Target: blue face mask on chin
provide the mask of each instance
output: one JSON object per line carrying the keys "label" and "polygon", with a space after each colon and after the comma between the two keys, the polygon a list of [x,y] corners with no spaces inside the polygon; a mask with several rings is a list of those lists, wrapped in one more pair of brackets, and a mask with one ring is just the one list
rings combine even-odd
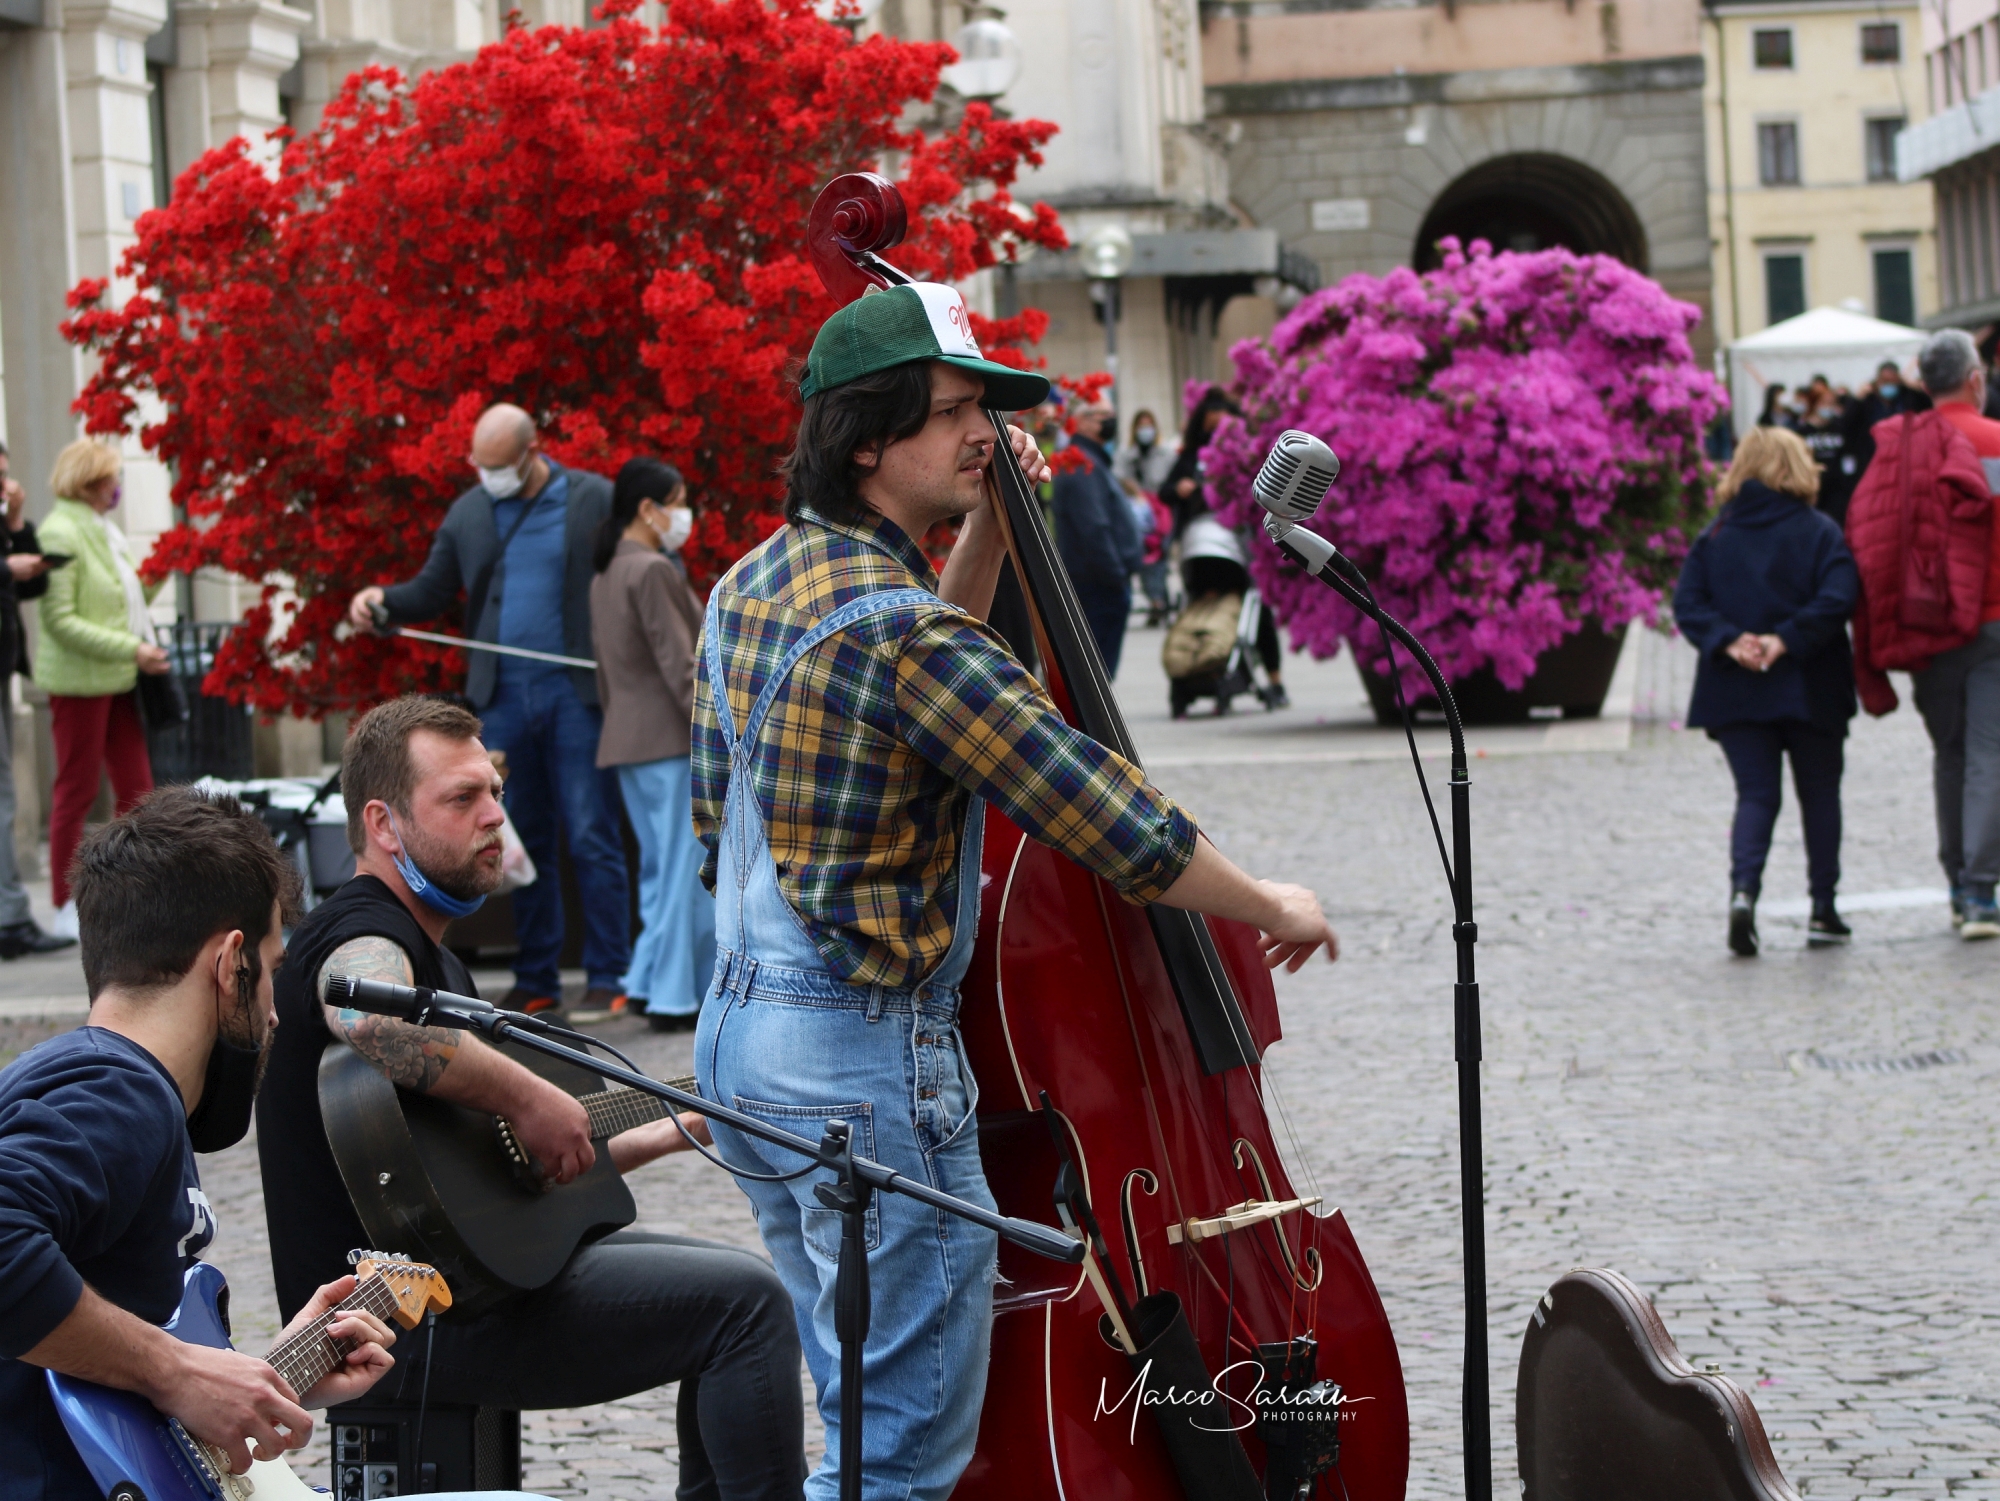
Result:
{"label": "blue face mask on chin", "polygon": [[[468,898],[461,898],[444,891],[426,877],[409,857],[406,846],[394,856],[395,867],[414,896],[435,911],[449,918],[462,918],[478,910],[486,899],[484,895]],[[404,841],[392,810],[389,819],[401,845]]]}

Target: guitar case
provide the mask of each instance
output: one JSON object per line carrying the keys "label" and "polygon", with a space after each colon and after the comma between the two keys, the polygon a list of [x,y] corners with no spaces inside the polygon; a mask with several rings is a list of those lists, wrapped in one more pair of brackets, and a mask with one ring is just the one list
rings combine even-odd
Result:
{"label": "guitar case", "polygon": [[1517,1381],[1516,1414],[1518,1455],[1523,1501],[1801,1501],[1779,1469],[1757,1412],[1745,1392],[1719,1373],[1695,1371],[1683,1357],[1648,1298],[1617,1272],[1581,1267],[1560,1278],[1537,1304],[1526,1331]]}

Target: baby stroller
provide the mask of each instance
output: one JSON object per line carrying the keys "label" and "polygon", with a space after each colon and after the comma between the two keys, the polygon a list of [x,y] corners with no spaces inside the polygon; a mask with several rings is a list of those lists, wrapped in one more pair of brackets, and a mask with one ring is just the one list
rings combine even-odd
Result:
{"label": "baby stroller", "polygon": [[1253,692],[1268,711],[1282,706],[1280,694],[1261,669],[1255,645],[1264,607],[1254,585],[1241,594],[1211,595],[1188,605],[1171,625],[1162,647],[1162,663],[1169,679],[1171,717],[1185,718],[1189,708],[1199,698],[1214,697],[1218,716],[1229,714],[1233,698]]}

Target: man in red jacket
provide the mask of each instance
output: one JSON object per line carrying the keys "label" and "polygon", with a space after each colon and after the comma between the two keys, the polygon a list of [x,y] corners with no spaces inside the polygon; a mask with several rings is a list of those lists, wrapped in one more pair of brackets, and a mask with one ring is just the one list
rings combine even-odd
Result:
{"label": "man in red jacket", "polygon": [[1995,881],[2000,879],[2000,539],[2000,510],[1990,498],[2000,485],[2000,423],[1983,417],[1986,378],[1970,335],[1946,329],[1930,338],[1918,357],[1919,374],[1937,412],[1889,419],[1873,430],[1879,451],[1850,507],[1847,527],[1863,580],[1863,602],[1854,619],[1857,675],[1863,703],[1876,716],[1897,706],[1886,669],[1912,671],[1915,700],[1932,741],[1940,858],[1950,882],[1953,915],[1965,939],[2000,937]]}

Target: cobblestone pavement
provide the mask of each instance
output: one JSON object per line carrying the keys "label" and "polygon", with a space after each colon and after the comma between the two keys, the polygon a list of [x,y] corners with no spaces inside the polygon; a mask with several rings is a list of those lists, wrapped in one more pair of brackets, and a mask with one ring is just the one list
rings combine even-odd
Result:
{"label": "cobblestone pavement", "polygon": [[[1764,958],[1733,961],[1722,946],[1729,780],[1705,738],[1640,723],[1621,750],[1491,755],[1476,761],[1473,811],[1486,1055],[1484,1092],[1496,1495],[1516,1495],[1511,1394],[1520,1338],[1535,1298],[1572,1264],[1615,1266],[1649,1291],[1689,1360],[1720,1363],[1757,1401],[1783,1470],[1806,1497],[2000,1495],[2000,1166],[1996,1166],[1994,1086],[2000,1075],[2000,945],[1958,942],[1939,902],[1908,906],[1912,889],[1937,886],[1922,730],[1909,710],[1856,728],[1847,783],[1846,881],[1856,941],[1848,950],[1806,952],[1802,919],[1766,915]],[[1278,983],[1288,1037],[1267,1059],[1322,1190],[1346,1211],[1394,1322],[1412,1399],[1412,1497],[1458,1496],[1461,1321],[1448,903],[1408,760],[1269,758],[1260,737],[1283,716],[1243,716],[1241,745],[1216,725],[1169,726],[1150,661],[1158,642],[1136,635],[1122,686],[1144,746],[1167,750],[1158,779],[1190,805],[1222,847],[1257,873],[1309,883],[1323,893],[1347,947],[1342,961]],[[563,1497],[667,1497],[673,1490],[672,1393],[527,1419],[529,1486]],[[257,1349],[274,1322],[252,1143],[207,1164],[243,1344]],[[755,1238],[738,1192],[698,1161],[679,1157],[635,1178],[643,1223],[747,1244]],[[1356,715],[1351,672],[1289,668],[1301,728],[1321,718],[1335,737]],[[1779,828],[1766,904],[1804,895],[1798,823],[1789,810]],[[684,1071],[689,1045],[620,1026],[656,1074]],[[21,993],[57,993],[12,965]]]}

